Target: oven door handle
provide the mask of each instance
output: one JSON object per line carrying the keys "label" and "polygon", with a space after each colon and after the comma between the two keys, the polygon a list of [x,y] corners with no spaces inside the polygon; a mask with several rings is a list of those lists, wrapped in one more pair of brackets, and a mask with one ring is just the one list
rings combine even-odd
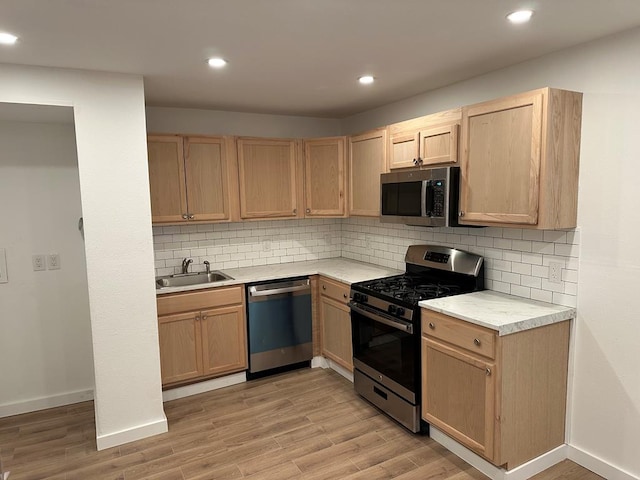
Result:
{"label": "oven door handle", "polygon": [[353,302],[349,302],[349,305],[352,310],[370,319],[381,323],[394,328],[408,333],[413,335],[413,325],[400,322],[386,316],[384,316],[379,313],[375,313],[365,309],[361,307],[357,304]]}

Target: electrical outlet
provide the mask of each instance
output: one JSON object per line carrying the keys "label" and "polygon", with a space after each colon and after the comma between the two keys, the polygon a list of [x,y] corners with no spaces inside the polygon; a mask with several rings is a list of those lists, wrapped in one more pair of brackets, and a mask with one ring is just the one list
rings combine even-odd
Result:
{"label": "electrical outlet", "polygon": [[271,251],[271,241],[269,240],[263,240],[262,245],[263,250],[264,252],[268,252]]}
{"label": "electrical outlet", "polygon": [[55,253],[56,254],[49,254],[47,258],[48,266],[48,270],[53,270],[60,269],[60,259],[59,254]]}
{"label": "electrical outlet", "polygon": [[42,254],[38,254],[32,256],[33,271],[42,271],[46,270],[46,256]]}
{"label": "electrical outlet", "polygon": [[561,279],[562,263],[556,262],[549,262],[549,276],[548,278],[549,282],[554,283],[561,284]]}
{"label": "electrical outlet", "polygon": [[8,283],[8,276],[7,269],[6,256],[5,249],[0,249],[0,283]]}

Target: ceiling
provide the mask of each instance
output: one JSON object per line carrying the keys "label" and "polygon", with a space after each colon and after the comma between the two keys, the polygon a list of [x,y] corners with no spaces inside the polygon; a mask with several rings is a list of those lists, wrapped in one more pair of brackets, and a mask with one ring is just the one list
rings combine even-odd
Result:
{"label": "ceiling", "polygon": [[[0,5],[0,29],[21,37],[16,46],[0,46],[0,63],[51,66],[139,74],[144,76],[147,105],[198,108],[341,118],[573,45],[640,25],[640,0],[38,0],[1,0]],[[511,25],[504,19],[507,13],[520,8],[531,8],[536,12],[528,25]],[[230,62],[223,70],[212,70],[205,61],[210,56],[221,56]],[[377,78],[373,85],[361,86],[356,79],[367,72]]]}

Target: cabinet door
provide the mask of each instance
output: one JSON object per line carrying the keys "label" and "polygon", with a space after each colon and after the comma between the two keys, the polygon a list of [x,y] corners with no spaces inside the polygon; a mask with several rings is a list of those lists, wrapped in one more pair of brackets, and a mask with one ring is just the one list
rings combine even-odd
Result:
{"label": "cabinet door", "polygon": [[292,140],[276,140],[241,138],[237,140],[239,177],[241,218],[264,218],[297,217],[298,198],[296,142]]}
{"label": "cabinet door", "polygon": [[246,325],[243,305],[236,306],[207,310],[202,312],[203,368],[203,375],[223,374],[247,369],[247,348]]}
{"label": "cabinet door", "polygon": [[187,201],[187,211],[190,220],[203,221],[229,220],[229,197],[228,164],[224,138],[188,137],[185,140],[185,170]]}
{"label": "cabinet door", "polygon": [[525,224],[533,225],[537,223],[538,212],[543,102],[543,93],[520,95],[463,108],[463,155],[461,167],[461,221]]}
{"label": "cabinet door", "polygon": [[459,125],[457,124],[447,125],[427,129],[420,131],[419,135],[420,139],[420,152],[419,156],[422,161],[421,165],[429,166],[441,164],[453,164],[458,162],[458,137]]}
{"label": "cabinet door", "polygon": [[185,176],[183,150],[183,138],[179,136],[158,136],[148,136],[148,158],[152,219],[153,223],[171,223],[187,221],[187,209],[185,187]]}
{"label": "cabinet door", "polygon": [[495,391],[495,364],[483,361],[460,350],[451,348],[423,336],[422,341],[422,413],[423,419],[454,438],[464,445],[490,460],[493,458],[494,444]]}
{"label": "cabinet door", "polygon": [[390,134],[389,167],[391,169],[415,167],[419,154],[419,149],[420,145],[418,132],[403,132],[403,133]]}
{"label": "cabinet door", "polygon": [[352,340],[350,312],[349,307],[344,304],[335,301],[324,296],[320,297],[320,305],[322,329],[322,352],[324,356],[334,361],[350,371],[353,371],[353,363]]}
{"label": "cabinet door", "polygon": [[349,199],[349,215],[354,216],[363,216],[378,217],[380,213],[380,175],[386,171],[386,152],[387,136],[386,129],[379,129],[374,131],[359,135],[350,137],[349,142],[349,172],[350,178]]}
{"label": "cabinet door", "polygon": [[162,385],[191,379],[202,375],[202,358],[200,322],[199,311],[181,314],[161,316],[158,318],[159,324],[159,339]]}
{"label": "cabinet door", "polygon": [[309,217],[320,216],[345,216],[345,137],[307,140],[304,142],[305,161],[305,215]]}

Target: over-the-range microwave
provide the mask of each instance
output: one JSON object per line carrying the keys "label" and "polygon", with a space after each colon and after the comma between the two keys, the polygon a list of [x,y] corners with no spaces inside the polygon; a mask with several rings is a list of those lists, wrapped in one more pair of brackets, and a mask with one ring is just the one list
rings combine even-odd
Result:
{"label": "over-the-range microwave", "polygon": [[458,226],[458,211],[460,172],[459,167],[441,167],[420,170],[386,173],[381,175],[381,222],[402,223],[409,225],[430,226]]}

